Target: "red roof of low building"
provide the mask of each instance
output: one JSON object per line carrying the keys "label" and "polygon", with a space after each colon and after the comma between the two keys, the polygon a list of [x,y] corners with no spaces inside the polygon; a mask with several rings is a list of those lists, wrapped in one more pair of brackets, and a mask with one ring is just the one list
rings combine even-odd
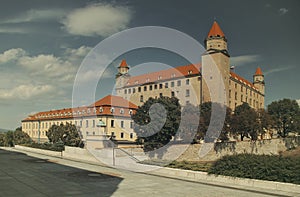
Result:
{"label": "red roof of low building", "polygon": [[138,106],[127,100],[119,96],[109,95],[108,95],[103,98],[95,102],[94,104],[90,105],[90,106],[94,107],[105,106],[109,106],[122,107],[136,109],[138,108]]}
{"label": "red roof of low building", "polygon": [[221,29],[219,25],[215,20],[209,32],[207,37],[209,38],[210,37],[216,36],[225,37],[225,35]]}
{"label": "red roof of low building", "polygon": [[[72,108],[63,109],[40,112],[37,113],[29,116],[25,119],[22,121],[41,120],[52,120],[67,119],[76,118],[84,116],[110,115],[117,116],[130,117],[131,113],[135,113],[134,112],[138,107],[134,104],[118,96],[109,95],[97,101],[93,104],[89,106],[87,106]],[[113,112],[112,113],[112,108],[114,108]]]}

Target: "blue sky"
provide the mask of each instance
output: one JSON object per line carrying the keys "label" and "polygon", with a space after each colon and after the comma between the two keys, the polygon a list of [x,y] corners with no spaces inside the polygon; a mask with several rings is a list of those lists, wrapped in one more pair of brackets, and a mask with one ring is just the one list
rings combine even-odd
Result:
{"label": "blue sky", "polygon": [[[162,26],[176,29],[189,35],[202,44],[215,18],[216,18],[228,40],[229,52],[231,56],[231,65],[235,65],[235,71],[242,76],[251,81],[257,65],[261,67],[265,75],[266,87],[266,104],[282,98],[300,99],[300,93],[298,88],[300,68],[299,62],[300,30],[299,22],[300,14],[300,2],[296,0],[278,1],[274,0],[248,1],[219,0],[213,1],[173,1],[169,0],[161,1],[156,0],[150,1],[131,0],[123,1],[88,1],[78,0],[70,1],[2,0],[0,10],[0,118],[0,128],[13,129],[20,125],[20,121],[28,115],[35,112],[72,106],[72,92],[74,79],[81,62],[91,49],[104,39],[120,31],[130,28],[144,26]],[[123,55],[131,66],[148,62],[159,62],[176,66],[182,65],[183,61],[177,58],[172,58],[172,61],[166,60],[160,51],[143,50]],[[104,81],[99,83],[99,89],[96,96],[100,98],[110,93],[110,85],[113,81],[116,69],[112,67],[107,73]]]}

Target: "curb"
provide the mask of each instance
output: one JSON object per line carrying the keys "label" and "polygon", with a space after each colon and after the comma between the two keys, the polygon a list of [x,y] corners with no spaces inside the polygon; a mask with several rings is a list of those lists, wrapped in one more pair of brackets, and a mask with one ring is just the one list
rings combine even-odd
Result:
{"label": "curb", "polygon": [[243,178],[234,177],[219,175],[209,175],[208,173],[199,171],[195,171],[179,169],[165,167],[155,171],[157,172],[153,174],[157,175],[161,174],[173,176],[177,178],[183,178],[181,179],[187,178],[190,180],[194,180],[198,181],[209,182],[212,184],[219,185],[223,185],[223,187],[225,182],[227,186],[235,187],[232,185],[245,186],[245,189],[251,188],[255,188],[275,190],[287,192],[291,192],[298,193],[300,194],[300,185],[289,183],[262,180]]}

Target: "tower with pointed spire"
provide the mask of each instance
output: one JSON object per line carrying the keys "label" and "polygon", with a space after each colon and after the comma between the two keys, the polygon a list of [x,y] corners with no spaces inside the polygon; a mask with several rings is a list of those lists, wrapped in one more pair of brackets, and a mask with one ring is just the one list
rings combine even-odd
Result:
{"label": "tower with pointed spire", "polygon": [[115,85],[117,89],[119,89],[125,86],[127,82],[130,77],[129,72],[129,65],[128,67],[127,63],[125,59],[123,59],[120,64],[118,68],[118,73],[116,75],[116,85]]}
{"label": "tower with pointed spire", "polygon": [[258,89],[263,95],[265,92],[265,87],[264,76],[260,67],[257,67],[255,74],[253,76],[253,83],[256,88],[258,88]]}
{"label": "tower with pointed spire", "polygon": [[[206,83],[213,83],[211,82],[217,80],[213,78],[213,75],[215,75],[215,71],[212,71],[213,65],[216,65],[219,70],[222,77],[222,82],[219,82],[224,84],[225,88],[222,90],[225,95],[226,101],[224,104],[228,105],[229,97],[228,98],[229,85],[230,71],[230,67],[229,60],[230,56],[227,49],[227,40],[224,33],[223,32],[219,25],[215,20],[204,42],[206,50],[206,51],[202,56],[202,74],[207,76],[207,79],[212,80],[212,81],[206,81]],[[202,99],[204,102],[211,99],[211,98],[204,98]],[[205,95],[204,92],[203,95]]]}
{"label": "tower with pointed spire", "polygon": [[220,52],[229,57],[228,51],[227,48],[227,40],[224,33],[223,32],[219,25],[215,20],[204,42],[205,43],[205,47],[208,53],[213,54],[211,53],[216,53]]}

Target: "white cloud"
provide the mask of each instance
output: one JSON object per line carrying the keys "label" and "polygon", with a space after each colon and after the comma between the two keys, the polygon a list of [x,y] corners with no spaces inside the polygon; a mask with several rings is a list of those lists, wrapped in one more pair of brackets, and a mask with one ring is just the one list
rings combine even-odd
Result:
{"label": "white cloud", "polygon": [[288,13],[286,12],[290,11],[286,8],[280,8],[278,11],[280,15],[284,15]]}
{"label": "white cloud", "polygon": [[90,52],[92,48],[90,47],[84,46],[79,47],[78,49],[74,49],[68,48],[66,50],[66,54],[68,55],[82,57],[86,56],[88,53],[89,52]]}
{"label": "white cloud", "polygon": [[20,85],[12,89],[8,90],[0,90],[0,98],[3,99],[20,99],[25,100],[36,97],[37,96],[49,93],[54,91],[55,90],[53,86],[49,85],[39,85],[35,86],[31,84],[27,85]]}
{"label": "white cloud", "polygon": [[97,4],[93,4],[86,7],[77,9],[70,12],[62,22],[64,26],[63,28],[71,34],[77,35],[90,36],[101,36],[105,37],[124,29],[127,27],[131,19],[131,12],[128,7],[111,5],[112,4],[105,4],[99,3]]}
{"label": "white cloud", "polygon": [[26,34],[30,32],[29,30],[25,28],[15,27],[0,27],[0,33],[11,33],[22,34]]}
{"label": "white cloud", "polygon": [[259,55],[243,55],[241,56],[231,57],[230,62],[231,62],[230,64],[236,67],[242,66],[252,63],[259,62],[257,61],[261,60],[261,56]]}
{"label": "white cloud", "polygon": [[275,68],[271,69],[265,72],[264,75],[268,75],[278,72],[280,72],[288,70],[295,68],[294,66],[283,66],[285,67]]}
{"label": "white cloud", "polygon": [[18,64],[30,70],[33,76],[34,75],[40,75],[44,76],[53,77],[63,76],[66,74],[70,73],[74,73],[76,69],[69,61],[62,60],[61,58],[50,55],[41,54],[41,55],[30,57],[31,56],[26,56],[22,57],[18,60]]}
{"label": "white cloud", "polygon": [[58,20],[62,18],[65,14],[65,11],[61,9],[45,9],[43,10],[31,9],[14,17],[2,20],[1,23],[13,23],[32,22],[41,21]]}
{"label": "white cloud", "polygon": [[10,49],[1,54],[0,55],[0,63],[5,63],[11,61],[16,60],[23,56],[25,56],[26,52],[23,49],[19,48],[12,48],[14,49]]}

